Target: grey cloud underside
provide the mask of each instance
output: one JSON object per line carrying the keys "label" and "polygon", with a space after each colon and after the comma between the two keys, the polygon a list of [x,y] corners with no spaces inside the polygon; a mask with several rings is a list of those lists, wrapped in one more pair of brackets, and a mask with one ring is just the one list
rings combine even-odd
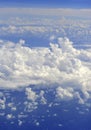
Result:
{"label": "grey cloud underside", "polygon": [[[60,38],[60,36],[57,40],[57,44],[50,43],[50,48],[30,48],[25,46],[23,40],[21,40],[16,44],[12,42],[0,40],[0,88],[3,89],[17,89],[26,87],[30,85],[30,86],[34,84],[38,89],[45,86],[50,88],[56,86],[56,97],[59,99],[63,99],[63,100],[67,99],[79,98],[79,102],[83,103],[85,101],[91,97],[90,92],[91,94],[91,49],[85,50],[82,49],[80,50],[75,49],[72,45],[72,41],[71,43],[68,38]],[[85,99],[81,99],[79,92],[80,90],[83,94]],[[35,100],[37,97],[35,93],[32,93],[33,96]],[[31,95],[32,90],[29,90]],[[30,97],[32,96],[27,96]]]}

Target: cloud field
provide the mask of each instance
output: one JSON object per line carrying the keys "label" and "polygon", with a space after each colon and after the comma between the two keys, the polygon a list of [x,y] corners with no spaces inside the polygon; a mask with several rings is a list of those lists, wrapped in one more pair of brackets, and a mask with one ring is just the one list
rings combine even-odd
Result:
{"label": "cloud field", "polygon": [[[20,9],[14,8],[1,8],[0,11],[0,74],[0,121],[1,123],[0,130],[2,126],[10,125],[13,126],[14,124],[24,129],[25,124],[29,124],[29,128],[36,125],[36,129],[42,126],[48,129],[47,121],[53,128],[50,129],[64,128],[68,124],[67,130],[68,128],[75,129],[71,126],[79,125],[78,120],[82,122],[83,130],[86,124],[86,119],[88,123],[90,119],[91,107],[91,45],[91,29],[91,10],[89,9],[42,9],[24,8]],[[53,121],[53,125],[49,122]]]}
{"label": "cloud field", "polygon": [[[78,98],[80,103],[82,103],[90,98],[91,98],[91,49],[85,50],[82,49],[78,50],[73,47],[73,43],[67,38],[59,38],[61,37],[57,38],[57,43],[50,43],[50,47],[48,48],[30,48],[24,45],[25,40],[20,40],[19,43],[12,43],[14,42],[0,40],[0,88],[3,89],[17,89],[24,88],[29,86],[34,85],[39,89],[42,87],[47,88],[45,87],[52,88],[56,87],[56,96],[58,99],[67,100],[75,98]],[[83,100],[81,97],[79,91],[83,94]],[[33,97],[35,96],[35,100],[38,97],[33,93]],[[31,98],[33,98],[31,96],[27,96]],[[32,92],[32,90],[29,91]]]}

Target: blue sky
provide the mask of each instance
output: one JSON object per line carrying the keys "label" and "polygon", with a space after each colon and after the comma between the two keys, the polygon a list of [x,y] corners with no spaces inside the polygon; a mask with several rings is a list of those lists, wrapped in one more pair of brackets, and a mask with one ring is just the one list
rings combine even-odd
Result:
{"label": "blue sky", "polygon": [[13,7],[11,6],[16,7],[16,6],[19,7],[17,6],[22,7],[46,7],[51,8],[49,7],[53,7],[57,8],[55,7],[66,8],[91,8],[91,0],[12,0],[14,1],[10,0],[0,0],[0,7]]}

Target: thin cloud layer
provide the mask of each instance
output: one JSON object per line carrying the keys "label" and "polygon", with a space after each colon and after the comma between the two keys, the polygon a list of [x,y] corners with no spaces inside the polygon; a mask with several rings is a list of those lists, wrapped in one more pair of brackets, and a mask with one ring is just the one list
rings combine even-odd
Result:
{"label": "thin cloud layer", "polygon": [[90,17],[91,19],[90,13],[91,15],[91,9],[78,9],[64,8],[48,8],[50,9],[46,8],[0,8],[0,15],[3,15],[1,14],[5,15],[9,14],[7,15],[14,15],[12,16],[17,15],[23,15],[21,14],[30,15],[42,15],[55,16],[53,15],[58,16],[62,15],[65,16],[70,16],[68,15],[75,16],[84,16],[82,17],[86,16],[84,17]]}
{"label": "thin cloud layer", "polygon": [[[35,87],[39,89],[42,88],[46,87],[53,88],[55,87],[56,91],[56,97],[59,99],[67,100],[69,99],[78,98],[80,103],[84,103],[83,102],[91,97],[90,92],[91,94],[91,50],[78,50],[74,48],[72,42],[70,42],[68,38],[61,38],[59,37],[56,44],[50,43],[50,48],[30,48],[24,45],[25,41],[21,40],[17,43],[12,43],[14,42],[0,40],[0,89],[17,89],[24,88],[28,86],[35,85]],[[26,93],[28,100],[30,100],[35,101],[38,97],[38,95],[30,89],[26,88]],[[82,99],[79,93],[79,90],[83,95],[84,99]],[[44,97],[42,96],[41,96],[43,100],[44,102]]]}

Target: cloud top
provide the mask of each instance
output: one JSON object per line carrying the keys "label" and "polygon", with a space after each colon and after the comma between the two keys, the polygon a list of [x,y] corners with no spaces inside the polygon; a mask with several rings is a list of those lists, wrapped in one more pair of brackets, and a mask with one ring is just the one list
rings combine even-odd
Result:
{"label": "cloud top", "polygon": [[[86,99],[90,98],[91,86],[91,50],[78,50],[73,47],[73,43],[69,41],[69,39],[65,37],[66,38],[61,38],[59,37],[56,44],[52,43],[50,43],[50,48],[30,48],[24,45],[25,41],[21,40],[17,43],[12,43],[14,42],[0,40],[0,88],[3,89],[18,89],[20,88],[29,86],[34,84],[37,88],[40,86],[54,87],[55,85],[57,88],[56,92],[58,98],[62,98],[63,99],[67,98],[69,99],[75,97],[79,97],[78,91],[81,91]],[[26,96],[32,100],[31,96],[29,96],[29,93],[32,92],[30,88],[28,95]],[[31,93],[35,96],[36,98],[35,93]]]}

